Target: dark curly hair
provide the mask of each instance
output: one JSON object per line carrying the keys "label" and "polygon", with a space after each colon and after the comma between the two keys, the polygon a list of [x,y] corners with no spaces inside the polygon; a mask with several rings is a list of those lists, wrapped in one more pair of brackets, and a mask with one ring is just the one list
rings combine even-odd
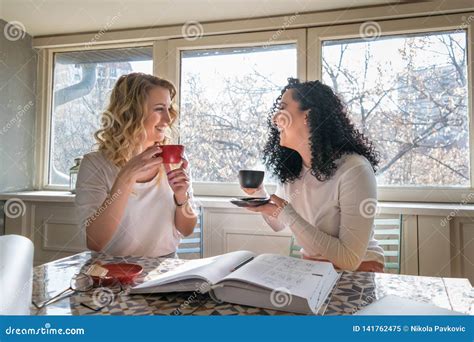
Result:
{"label": "dark curly hair", "polygon": [[335,161],[345,154],[358,154],[365,157],[371,164],[375,173],[379,160],[379,155],[370,141],[356,129],[348,117],[344,104],[330,87],[318,81],[302,82],[294,78],[289,78],[288,83],[282,90],[273,107],[268,119],[269,131],[269,136],[263,151],[263,160],[268,169],[272,171],[282,183],[292,182],[300,176],[303,164],[301,155],[294,150],[280,145],[280,135],[273,121],[274,114],[278,112],[282,96],[288,89],[293,89],[292,98],[299,103],[300,110],[304,111],[309,109],[308,118],[308,124],[310,129],[311,173],[320,181],[326,181],[333,176],[337,168]]}

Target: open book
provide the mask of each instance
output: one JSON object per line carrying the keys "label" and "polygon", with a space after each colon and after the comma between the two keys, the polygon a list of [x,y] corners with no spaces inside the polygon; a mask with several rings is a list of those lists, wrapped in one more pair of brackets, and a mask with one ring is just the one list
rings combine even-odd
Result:
{"label": "open book", "polygon": [[317,313],[333,288],[339,276],[331,263],[305,260],[280,255],[268,254],[257,255],[248,251],[238,251],[208,258],[192,260],[166,273],[154,275],[144,279],[144,282],[132,288],[130,293],[155,293],[193,291],[204,293],[211,291],[211,295],[220,301],[284,311],[299,313]]}

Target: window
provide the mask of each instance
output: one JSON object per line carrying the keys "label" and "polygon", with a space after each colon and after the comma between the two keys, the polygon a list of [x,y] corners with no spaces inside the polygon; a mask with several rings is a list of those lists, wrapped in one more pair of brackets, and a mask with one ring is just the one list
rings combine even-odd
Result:
{"label": "window", "polygon": [[69,182],[69,169],[73,164],[75,158],[89,152],[95,143],[93,134],[100,126],[100,114],[107,106],[110,92],[119,76],[132,72],[142,72],[151,74],[153,72],[152,47],[144,47],[140,48],[129,48],[85,51],[77,52],[59,52],[54,54],[53,93],[49,160],[48,167],[48,185],[59,186],[67,186]]}
{"label": "window", "polygon": [[322,79],[342,96],[348,107],[348,111],[358,128],[375,143],[381,157],[378,178],[378,185],[457,187],[470,187],[470,177],[468,95],[466,32],[462,30],[452,31],[386,36],[375,39],[344,39],[325,40],[322,44]]}
{"label": "window", "polygon": [[287,77],[297,77],[297,48],[295,43],[265,46],[183,51],[181,55],[180,110],[180,142],[185,145],[193,170],[193,180],[199,182],[211,182],[232,183],[236,181],[239,169],[263,169],[261,152],[266,141],[267,129],[267,118],[274,101],[287,81]]}
{"label": "window", "polygon": [[[97,48],[93,50],[71,51],[73,48],[45,49],[41,70],[52,70],[52,82],[46,73],[40,72],[38,85],[53,84],[43,94],[51,99],[51,111],[45,101],[38,133],[42,143],[38,153],[42,167],[37,180],[43,188],[66,188],[68,183],[68,171],[76,157],[90,151],[94,143],[93,133],[100,127],[100,114],[106,107],[110,91],[120,75],[134,71],[155,73],[172,81],[178,87],[180,112],[177,141],[184,144],[192,166],[193,185],[196,195],[225,196],[243,195],[237,183],[238,170],[248,168],[263,169],[261,152],[267,138],[267,119],[274,101],[289,77],[312,80],[320,79],[341,95],[357,128],[373,141],[381,155],[378,176],[378,198],[382,201],[457,202],[464,199],[473,188],[474,173],[470,135],[470,117],[474,107],[469,98],[472,76],[468,71],[474,60],[468,35],[473,25],[472,17],[462,13],[415,18],[395,19],[310,27],[317,22],[306,22],[307,28],[291,29],[284,25],[278,30],[214,35],[212,30],[195,39],[158,37],[156,41],[147,43],[128,43],[127,48]],[[266,184],[273,181],[267,172]],[[153,66],[153,51],[158,62]]]}

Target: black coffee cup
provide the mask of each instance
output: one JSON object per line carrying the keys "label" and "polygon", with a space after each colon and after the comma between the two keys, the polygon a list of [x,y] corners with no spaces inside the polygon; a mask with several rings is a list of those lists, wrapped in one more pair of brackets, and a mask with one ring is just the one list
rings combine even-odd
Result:
{"label": "black coffee cup", "polygon": [[239,182],[242,188],[258,188],[262,183],[264,179],[264,171],[248,170],[240,170],[239,173]]}

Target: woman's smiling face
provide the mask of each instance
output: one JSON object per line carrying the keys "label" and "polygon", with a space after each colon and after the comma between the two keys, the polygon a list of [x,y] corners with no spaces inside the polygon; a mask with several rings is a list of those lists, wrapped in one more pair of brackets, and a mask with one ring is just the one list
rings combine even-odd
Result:
{"label": "woman's smiling face", "polygon": [[282,146],[296,150],[303,144],[308,142],[309,136],[309,126],[307,123],[307,116],[310,110],[302,111],[300,108],[300,103],[294,100],[293,95],[293,89],[288,89],[283,95],[281,99],[279,109],[273,118],[273,121],[280,133],[280,146]]}
{"label": "woman's smiling face", "polygon": [[147,99],[145,107],[146,111],[144,125],[146,133],[146,140],[143,147],[146,148],[156,143],[162,143],[166,136],[166,132],[171,122],[170,112],[171,104],[171,100],[170,91],[163,87],[159,87],[152,88],[148,93]]}

